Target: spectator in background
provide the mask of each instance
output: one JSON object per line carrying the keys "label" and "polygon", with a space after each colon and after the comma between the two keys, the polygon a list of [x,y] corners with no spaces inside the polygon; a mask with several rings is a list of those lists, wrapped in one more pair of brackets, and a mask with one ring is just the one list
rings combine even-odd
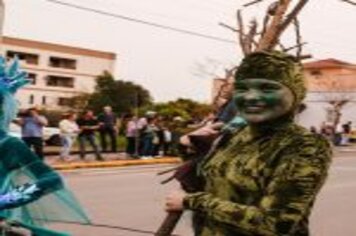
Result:
{"label": "spectator in background", "polygon": [[329,141],[334,142],[334,129],[332,124],[328,124],[327,122],[322,122],[320,129],[320,134],[329,140]]}
{"label": "spectator in background", "polygon": [[64,114],[63,118],[59,123],[60,134],[61,138],[62,146],[60,154],[60,159],[63,161],[68,160],[70,156],[70,151],[72,147],[75,138],[79,132],[79,128],[76,122],[76,118],[77,118],[76,114],[74,112],[71,112]]}
{"label": "spectator in background", "polygon": [[144,133],[143,132],[147,125],[148,124],[147,119],[145,116],[144,117],[140,117],[137,122],[138,134],[138,149],[139,156],[142,156],[143,154],[143,146],[144,148],[143,137]]}
{"label": "spectator in background", "polygon": [[341,145],[348,145],[349,143],[349,137],[351,133],[352,126],[352,122],[350,121],[349,121],[348,122],[342,125],[343,132],[342,133],[342,138]]}
{"label": "spectator in background", "polygon": [[126,152],[130,157],[134,157],[134,156],[138,155],[137,145],[138,133],[138,120],[136,116],[129,115],[128,118],[127,116],[128,121],[126,125],[126,131],[125,133],[127,141]]}
{"label": "spectator in background", "polygon": [[334,144],[337,146],[343,145],[342,144],[343,128],[341,123],[338,123],[336,126],[334,134]]}
{"label": "spectator in background", "polygon": [[320,134],[325,135],[323,136],[327,136],[328,132],[327,133],[328,129],[328,126],[327,128],[326,122],[322,122],[321,126],[320,127]]}
{"label": "spectator in background", "polygon": [[151,121],[155,118],[156,118],[157,113],[154,111],[147,111],[145,114],[145,116],[139,118],[137,123],[138,131],[138,142],[139,142],[138,146],[139,152],[139,156],[143,156],[147,154],[143,153],[145,152],[145,145],[147,148],[147,142],[146,136],[147,132],[147,127],[149,124],[149,120]]}
{"label": "spectator in background", "polygon": [[33,108],[28,109],[24,117],[23,117],[14,121],[21,126],[22,138],[23,140],[29,148],[33,148],[35,153],[39,158],[43,160],[44,156],[43,151],[43,127],[48,125],[48,121],[47,121],[46,117],[43,116],[39,114],[39,109],[35,107],[31,107]]}
{"label": "spectator in background", "polygon": [[153,143],[156,134],[155,133],[157,130],[156,122],[156,118],[148,118],[147,121],[148,122],[146,126],[142,131],[142,141],[143,147],[142,151],[143,159],[152,158],[152,157],[154,150],[154,141]]}
{"label": "spectator in background", "polygon": [[117,129],[116,125],[117,119],[116,115],[112,112],[112,108],[109,106],[105,106],[103,109],[103,113],[98,116],[99,126],[100,126],[99,130],[100,134],[101,147],[103,152],[107,152],[107,136],[109,136],[111,147],[111,152],[117,153],[117,137],[116,139],[117,133]]}
{"label": "spectator in background", "polygon": [[170,148],[172,141],[172,133],[169,129],[168,127],[163,127],[163,155],[165,156],[170,154]]}
{"label": "spectator in background", "polygon": [[163,126],[163,119],[162,117],[158,117],[156,121],[155,128],[153,143],[154,146],[152,155],[157,157],[162,156],[164,143],[164,134],[162,124]]}
{"label": "spectator in background", "polygon": [[97,144],[95,135],[95,131],[99,129],[99,123],[98,121],[91,110],[89,110],[85,112],[85,113],[81,118],[77,120],[77,124],[78,124],[80,130],[78,138],[79,142],[80,150],[80,157],[83,161],[85,158],[86,152],[85,147],[85,143],[88,142],[92,147],[95,153],[96,158],[99,162],[104,160],[101,155]]}

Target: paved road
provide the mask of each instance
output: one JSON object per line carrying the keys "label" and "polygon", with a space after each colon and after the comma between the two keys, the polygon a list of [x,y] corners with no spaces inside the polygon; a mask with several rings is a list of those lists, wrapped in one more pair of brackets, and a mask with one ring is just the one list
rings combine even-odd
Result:
{"label": "paved road", "polygon": [[355,222],[356,216],[356,152],[339,153],[340,157],[334,159],[330,174],[326,184],[322,190],[316,203],[314,213],[313,211],[311,224],[312,228],[312,236],[356,236],[356,226]]}
{"label": "paved road", "polygon": [[[160,165],[158,166],[151,166],[131,167],[115,169],[83,170],[64,173],[68,183],[75,192],[77,196],[86,208],[93,221],[99,223],[122,226],[154,231],[162,221],[165,215],[162,204],[165,193],[176,186],[175,184],[169,184],[169,186],[161,186],[158,182],[162,179],[156,176],[157,171],[170,167]],[[150,235],[134,232],[122,231],[78,226],[59,225],[54,228],[68,230],[76,236],[131,236]],[[189,216],[185,216],[176,233],[182,235],[191,235],[189,221]]]}
{"label": "paved road", "polygon": [[[135,228],[147,230],[155,230],[158,226],[165,215],[162,209],[162,201],[166,192],[171,188],[175,188],[174,183],[164,187],[158,184],[160,178],[154,175],[157,171],[166,168],[162,166],[144,166],[140,167],[135,167],[115,169],[85,170],[69,172],[64,173],[68,182],[95,222]],[[334,160],[328,181],[321,193],[314,210],[311,221],[313,236],[352,236],[356,235],[356,225],[353,220],[356,219],[356,153],[352,152],[339,152]],[[81,226],[55,225],[54,227],[58,229],[69,230],[76,236],[132,236],[149,235],[136,232],[131,232],[87,227]],[[186,215],[176,231],[178,235],[188,236],[192,235],[190,229],[189,215]]]}

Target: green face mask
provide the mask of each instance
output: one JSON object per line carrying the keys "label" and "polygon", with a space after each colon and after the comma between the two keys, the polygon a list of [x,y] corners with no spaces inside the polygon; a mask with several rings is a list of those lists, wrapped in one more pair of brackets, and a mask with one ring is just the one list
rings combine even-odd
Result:
{"label": "green face mask", "polygon": [[257,78],[250,78],[237,81],[235,84],[234,99],[241,116],[249,123],[256,124],[271,121],[284,115],[291,111],[294,103],[294,96],[288,87],[278,82],[267,79]]}

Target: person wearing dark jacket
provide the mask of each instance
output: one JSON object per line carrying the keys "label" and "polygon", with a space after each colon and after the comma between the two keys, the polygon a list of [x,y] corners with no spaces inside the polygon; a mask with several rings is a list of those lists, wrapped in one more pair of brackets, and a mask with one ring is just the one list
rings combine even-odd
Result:
{"label": "person wearing dark jacket", "polygon": [[111,152],[117,153],[117,129],[116,124],[117,118],[115,114],[110,106],[105,106],[103,109],[103,113],[98,116],[99,126],[100,139],[101,143],[102,152],[107,152],[108,143],[107,142],[107,137],[109,137],[110,142]]}
{"label": "person wearing dark jacket", "polygon": [[99,123],[98,121],[91,110],[87,110],[84,115],[77,120],[77,123],[80,129],[78,137],[80,149],[80,157],[83,161],[85,159],[86,153],[85,143],[88,142],[92,147],[97,160],[102,161],[103,159],[100,152],[99,147],[98,147],[95,135],[95,131],[97,131],[99,127]]}

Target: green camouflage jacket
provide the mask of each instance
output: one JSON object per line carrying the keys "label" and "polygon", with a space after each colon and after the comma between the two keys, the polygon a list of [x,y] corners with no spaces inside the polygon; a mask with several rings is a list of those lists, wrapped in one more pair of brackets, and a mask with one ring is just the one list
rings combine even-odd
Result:
{"label": "green camouflage jacket", "polygon": [[247,127],[233,136],[227,144],[221,147],[208,159],[201,166],[201,174],[205,182],[204,192],[189,194],[184,198],[184,205],[186,209],[193,210],[200,219],[199,225],[195,225],[196,235],[203,236],[278,236],[282,235],[295,236],[309,236],[308,225],[308,219],[317,194],[326,179],[327,171],[331,161],[332,153],[329,143],[324,138],[292,123],[287,123],[284,125],[267,129],[262,132],[252,132],[251,128]]}

